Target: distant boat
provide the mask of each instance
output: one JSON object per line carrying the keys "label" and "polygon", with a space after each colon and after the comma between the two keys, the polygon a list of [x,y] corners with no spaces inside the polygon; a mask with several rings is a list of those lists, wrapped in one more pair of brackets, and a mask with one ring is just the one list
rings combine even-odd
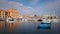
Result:
{"label": "distant boat", "polygon": [[54,15],[54,19],[52,19],[52,22],[58,22],[58,16],[56,16],[56,13],[54,9],[53,13]]}
{"label": "distant boat", "polygon": [[52,19],[52,22],[58,22],[58,19]]}
{"label": "distant boat", "polygon": [[40,23],[42,24],[47,23],[45,24],[50,24],[51,23],[51,19],[42,19],[44,20]]}
{"label": "distant boat", "polygon": [[9,23],[15,23],[16,21],[16,19],[11,18],[7,18],[6,22],[7,21]]}
{"label": "distant boat", "polygon": [[28,20],[24,18],[19,21],[23,22],[27,22]]}

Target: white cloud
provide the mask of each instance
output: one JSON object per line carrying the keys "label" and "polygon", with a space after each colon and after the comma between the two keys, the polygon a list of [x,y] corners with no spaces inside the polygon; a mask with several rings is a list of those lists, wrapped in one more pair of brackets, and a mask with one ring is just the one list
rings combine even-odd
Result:
{"label": "white cloud", "polygon": [[[24,5],[18,2],[10,1],[9,3],[8,1],[9,7],[10,8],[14,8],[18,10],[23,14],[32,14],[33,12],[33,8],[31,7],[24,6]],[[32,12],[31,13],[31,11],[32,11]]]}
{"label": "white cloud", "polygon": [[10,8],[18,8],[23,6],[24,5],[18,2],[16,2],[10,1],[9,3],[8,1],[9,7]]}

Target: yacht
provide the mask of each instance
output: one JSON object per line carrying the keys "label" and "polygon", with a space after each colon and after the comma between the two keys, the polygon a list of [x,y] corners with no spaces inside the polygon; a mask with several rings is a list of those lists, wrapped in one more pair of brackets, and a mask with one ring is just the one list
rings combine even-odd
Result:
{"label": "yacht", "polygon": [[17,20],[12,18],[8,18],[7,17],[6,22],[11,23],[15,23],[16,21]]}
{"label": "yacht", "polygon": [[51,23],[51,19],[42,19],[44,20],[40,23],[42,24],[46,23],[44,24],[50,24]]}

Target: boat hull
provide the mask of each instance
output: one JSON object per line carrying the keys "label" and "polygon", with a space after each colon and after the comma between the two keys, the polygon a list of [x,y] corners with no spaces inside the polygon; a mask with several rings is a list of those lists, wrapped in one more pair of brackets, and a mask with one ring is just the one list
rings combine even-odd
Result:
{"label": "boat hull", "polygon": [[37,28],[40,29],[51,29],[51,24],[40,24],[40,26],[39,24]]}

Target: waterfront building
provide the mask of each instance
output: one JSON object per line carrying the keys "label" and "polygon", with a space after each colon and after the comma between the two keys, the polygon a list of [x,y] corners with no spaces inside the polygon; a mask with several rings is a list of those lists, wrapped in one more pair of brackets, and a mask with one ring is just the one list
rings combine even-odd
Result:
{"label": "waterfront building", "polygon": [[8,18],[8,14],[9,15],[7,11],[5,10],[0,10],[0,19],[4,19]]}
{"label": "waterfront building", "polygon": [[42,15],[41,17],[45,19],[49,18],[47,19],[51,18],[50,19],[58,18],[58,16],[54,15]]}
{"label": "waterfront building", "polygon": [[20,13],[15,9],[9,9],[8,11],[10,15],[9,16],[16,19],[19,18],[20,18]]}
{"label": "waterfront building", "polygon": [[21,18],[23,17],[19,15],[22,15],[15,9],[11,9],[7,10],[0,10],[0,19],[3,19],[1,18],[5,19],[10,17],[15,19],[20,18]]}

